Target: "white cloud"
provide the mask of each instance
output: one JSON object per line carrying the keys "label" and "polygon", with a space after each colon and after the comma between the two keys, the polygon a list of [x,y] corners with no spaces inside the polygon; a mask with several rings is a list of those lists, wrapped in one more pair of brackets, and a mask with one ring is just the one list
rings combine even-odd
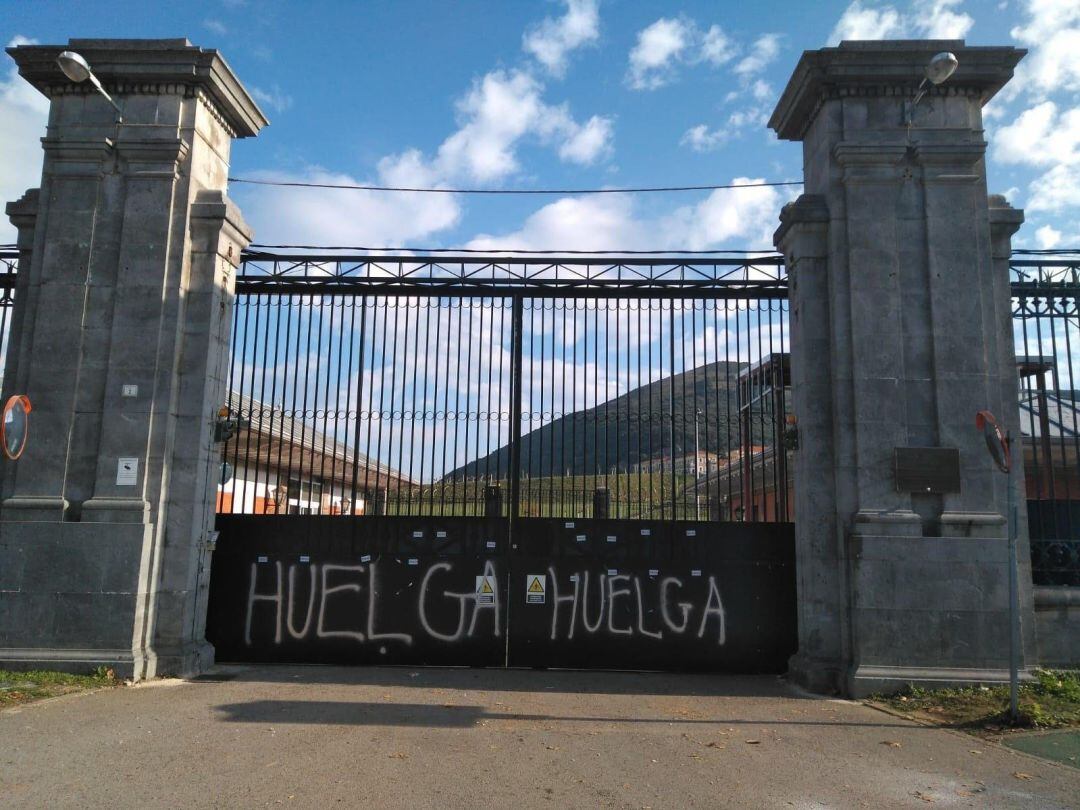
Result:
{"label": "white cloud", "polygon": [[932,39],[963,39],[974,25],[974,19],[968,14],[953,10],[962,6],[962,0],[916,0],[914,5],[912,27],[922,37]]}
{"label": "white cloud", "polygon": [[698,152],[706,152],[714,150],[725,143],[730,139],[730,132],[721,129],[711,130],[703,123],[687,130],[680,140],[680,145],[687,146]]}
{"label": "white cloud", "polygon": [[880,8],[864,6],[859,0],[855,0],[845,10],[828,38],[828,44],[834,45],[843,40],[877,40],[896,37],[903,33],[904,27],[900,13],[890,5]]}
{"label": "white cloud", "polygon": [[626,80],[631,89],[652,90],[668,84],[676,78],[679,66],[706,63],[716,68],[730,62],[739,52],[738,46],[719,25],[713,25],[703,33],[693,20],[681,18],[661,18],[637,33],[637,41],[629,56],[629,65]]}
{"label": "white cloud", "polygon": [[224,36],[228,33],[228,29],[222,21],[216,19],[208,18],[203,21],[203,27],[211,32],[220,36]]}
{"label": "white cloud", "polygon": [[731,60],[737,51],[737,46],[725,33],[719,26],[714,24],[705,34],[701,46],[701,59],[715,66],[719,66]]}
{"label": "white cloud", "polygon": [[613,124],[611,119],[593,115],[585,125],[578,127],[565,141],[559,150],[560,159],[588,166],[611,152],[611,144],[613,137]]}
{"label": "white cloud", "polygon": [[[45,133],[49,107],[49,101],[18,75],[16,67],[12,63],[0,81],[0,175],[0,205],[18,199],[30,188],[40,186],[43,154],[39,140]],[[0,209],[0,243],[15,242],[16,232],[4,213]],[[36,44],[36,41],[16,35],[7,46]]]}
{"label": "white cloud", "polygon": [[523,49],[534,57],[555,77],[565,76],[568,56],[572,51],[582,46],[596,42],[599,36],[598,0],[566,0],[566,14],[556,19],[548,18],[528,31],[523,35]]}
{"label": "white cloud", "polygon": [[1013,123],[998,130],[994,142],[994,157],[1001,162],[1041,166],[1059,164],[1072,164],[1080,162],[1080,106],[1064,111],[1059,116],[1057,105],[1052,101],[1045,101],[1023,112]]}
{"label": "white cloud", "polygon": [[1080,166],[1060,164],[1054,167],[1029,184],[1029,195],[1025,210],[1031,212],[1046,211],[1057,212],[1080,205]]}
{"label": "white cloud", "polygon": [[914,0],[910,14],[904,14],[892,5],[865,4],[860,0],[854,0],[845,10],[828,38],[828,45],[835,45],[844,40],[876,40],[907,37],[937,39],[963,39],[974,24],[974,19],[969,15],[957,10],[962,4],[962,0]]}
{"label": "white cloud", "polygon": [[661,18],[638,33],[637,42],[629,56],[630,67],[627,79],[633,89],[655,89],[669,82],[674,75],[675,64],[689,46],[694,34],[693,24],[680,19]]}
{"label": "white cloud", "polygon": [[484,182],[495,181],[516,172],[519,167],[516,155],[517,146],[526,136],[533,136],[542,142],[555,143],[563,160],[589,164],[609,152],[613,128],[611,119],[595,116],[583,126],[576,123],[565,106],[547,105],[542,98],[543,87],[533,76],[521,71],[509,72],[499,70],[488,73],[476,83],[457,105],[463,124],[441,144],[433,165],[438,175],[445,178],[467,178]]}
{"label": "white cloud", "polygon": [[[462,213],[456,195],[423,193],[386,193],[365,191],[263,186],[237,186],[229,192],[237,198],[246,219],[255,230],[257,241],[284,243],[300,242],[327,245],[397,246],[427,237],[457,224]],[[378,184],[414,187],[437,185],[418,152],[410,151],[379,163]],[[366,184],[351,176],[313,167],[300,173],[256,172],[252,176],[265,180],[335,184]]]}
{"label": "white cloud", "polygon": [[282,90],[276,83],[268,91],[255,86],[251,86],[251,94],[256,102],[277,112],[283,112],[291,107],[293,102],[293,98]]}
{"label": "white cloud", "polygon": [[[710,249],[734,239],[754,247],[768,248],[778,220],[779,210],[785,199],[775,187],[759,187],[715,190],[699,203],[679,207],[668,214],[653,218],[640,217],[636,212],[634,198],[629,195],[600,195],[563,198],[544,206],[528,217],[519,230],[502,235],[480,234],[465,246],[477,249],[549,249],[553,246],[576,250],[646,249]],[[738,184],[763,182],[758,179],[736,177],[732,182]]]}
{"label": "white cloud", "polygon": [[1012,29],[1011,35],[1032,50],[1016,71],[1016,77],[1005,89],[1006,98],[1014,98],[1023,91],[1042,96],[1060,90],[1075,92],[1080,91],[1080,4],[1074,0],[1030,0],[1026,3],[1027,23]]}
{"label": "white cloud", "polygon": [[1040,249],[1052,249],[1061,243],[1063,233],[1046,224],[1045,226],[1038,228],[1035,232],[1036,243]]}
{"label": "white cloud", "polygon": [[739,75],[745,78],[749,78],[757,75],[779,55],[781,35],[773,33],[761,35],[754,43],[750,53],[735,66],[734,71]]}

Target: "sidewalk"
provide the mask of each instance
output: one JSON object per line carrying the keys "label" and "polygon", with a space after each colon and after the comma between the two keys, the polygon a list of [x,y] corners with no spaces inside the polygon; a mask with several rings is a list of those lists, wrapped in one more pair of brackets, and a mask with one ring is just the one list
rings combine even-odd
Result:
{"label": "sidewalk", "polygon": [[308,667],[220,667],[216,674],[193,682],[172,681],[61,698],[0,713],[0,805],[24,807],[122,807],[351,806],[429,808],[488,807],[924,807],[928,806],[1075,807],[1080,800],[1080,772],[954,732],[919,726],[858,704],[801,696],[773,678],[585,672]]}

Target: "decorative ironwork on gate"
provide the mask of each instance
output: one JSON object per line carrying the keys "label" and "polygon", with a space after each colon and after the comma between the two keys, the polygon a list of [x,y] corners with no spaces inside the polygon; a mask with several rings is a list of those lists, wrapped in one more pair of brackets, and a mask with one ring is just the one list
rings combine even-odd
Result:
{"label": "decorative ironwork on gate", "polygon": [[1076,353],[1080,340],[1080,259],[1015,258],[1010,262],[1017,366],[1021,388],[1020,415],[1034,584],[1040,585],[1080,585],[1080,417],[1080,353]]}
{"label": "decorative ironwork on gate", "polygon": [[225,445],[226,477],[219,496],[219,512],[348,515],[481,516],[774,521],[790,520],[789,471],[782,435],[788,396],[786,275],[780,257],[687,259],[646,257],[568,258],[292,255],[246,252],[236,288],[230,407],[246,426]]}

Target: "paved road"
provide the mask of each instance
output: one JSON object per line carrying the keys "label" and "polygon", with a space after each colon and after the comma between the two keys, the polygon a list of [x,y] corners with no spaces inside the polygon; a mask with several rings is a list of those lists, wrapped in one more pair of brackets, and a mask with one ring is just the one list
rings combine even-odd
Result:
{"label": "paved road", "polygon": [[307,667],[224,667],[215,678],[189,682],[174,681],[63,698],[0,713],[0,805],[20,807],[134,807],[353,806],[427,808],[698,807],[1080,807],[1080,772],[952,732],[921,727],[857,704],[803,697],[771,678],[580,672]]}

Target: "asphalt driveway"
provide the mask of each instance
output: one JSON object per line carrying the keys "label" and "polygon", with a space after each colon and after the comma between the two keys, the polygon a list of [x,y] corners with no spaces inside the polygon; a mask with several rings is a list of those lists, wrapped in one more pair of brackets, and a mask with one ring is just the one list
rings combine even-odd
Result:
{"label": "asphalt driveway", "polygon": [[169,681],[66,697],[0,712],[0,805],[20,807],[132,807],[345,806],[422,808],[555,807],[1080,807],[1080,772],[951,731],[925,728],[855,703],[806,697],[773,678],[586,672],[255,666],[221,668],[213,675],[192,682]]}

